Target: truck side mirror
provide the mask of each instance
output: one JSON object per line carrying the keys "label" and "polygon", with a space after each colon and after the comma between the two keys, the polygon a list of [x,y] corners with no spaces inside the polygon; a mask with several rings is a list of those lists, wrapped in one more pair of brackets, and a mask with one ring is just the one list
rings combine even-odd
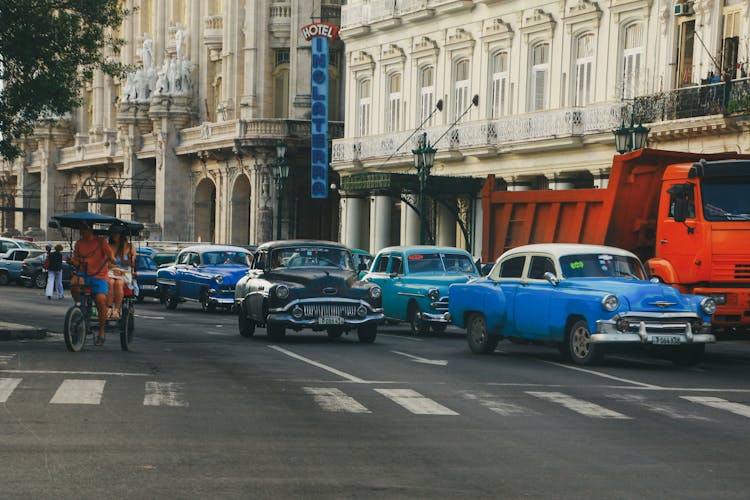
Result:
{"label": "truck side mirror", "polygon": [[675,222],[684,223],[689,215],[689,202],[692,196],[693,185],[688,183],[686,184],[680,184],[670,187],[666,192],[671,195],[670,199],[671,207],[671,212]]}

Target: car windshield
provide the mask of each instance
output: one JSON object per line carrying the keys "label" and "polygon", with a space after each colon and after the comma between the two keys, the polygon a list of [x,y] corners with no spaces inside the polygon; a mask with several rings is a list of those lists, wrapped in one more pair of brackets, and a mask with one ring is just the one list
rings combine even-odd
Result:
{"label": "car windshield", "polygon": [[157,267],[153,259],[147,256],[141,255],[136,255],[136,270],[156,270]]}
{"label": "car windshield", "polygon": [[167,264],[175,262],[177,254],[175,253],[157,253],[152,257],[154,261],[157,265]]}
{"label": "car windshield", "polygon": [[750,183],[739,179],[730,180],[726,179],[717,180],[705,179],[701,188],[704,218],[708,221],[750,221]]}
{"label": "car windshield", "polygon": [[41,250],[42,248],[38,245],[30,241],[18,240],[17,242],[21,248],[32,249],[37,249]]}
{"label": "car windshield", "polygon": [[414,253],[407,256],[409,273],[457,273],[479,275],[474,263],[471,258],[463,254],[432,252]]}
{"label": "car windshield", "polygon": [[288,267],[300,267],[304,268],[323,267],[334,267],[354,272],[355,268],[350,251],[340,248],[333,247],[299,246],[275,249],[271,253],[271,268],[274,269]]}
{"label": "car windshield", "polygon": [[560,264],[564,278],[593,278],[622,277],[641,280],[647,279],[646,274],[640,261],[634,257],[615,255],[604,253],[594,253],[590,254],[578,254],[568,255],[560,257]]}
{"label": "car windshield", "polygon": [[242,265],[247,266],[248,264],[247,253],[236,251],[214,251],[212,252],[204,252],[201,257],[203,265],[211,266],[234,265]]}

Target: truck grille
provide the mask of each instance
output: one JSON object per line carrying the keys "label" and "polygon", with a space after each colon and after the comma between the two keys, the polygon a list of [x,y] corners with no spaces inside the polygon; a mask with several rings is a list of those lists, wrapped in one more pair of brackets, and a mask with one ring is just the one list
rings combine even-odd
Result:
{"label": "truck grille", "polygon": [[725,257],[723,258],[716,258],[714,261],[714,269],[712,279],[713,281],[722,282],[726,282],[736,280],[750,280],[750,262],[738,262],[744,257]]}
{"label": "truck grille", "polygon": [[305,318],[312,318],[332,316],[355,317],[357,306],[353,304],[332,304],[322,303],[304,304],[302,306]]}

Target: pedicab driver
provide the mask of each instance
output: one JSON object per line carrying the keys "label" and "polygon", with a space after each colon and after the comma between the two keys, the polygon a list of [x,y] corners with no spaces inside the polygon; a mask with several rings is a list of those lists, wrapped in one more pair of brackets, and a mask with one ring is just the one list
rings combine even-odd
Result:
{"label": "pedicab driver", "polygon": [[71,294],[76,302],[79,302],[82,294],[81,286],[89,286],[97,307],[100,331],[93,344],[99,346],[103,345],[105,337],[105,329],[107,305],[109,263],[114,261],[114,254],[104,238],[98,237],[94,234],[92,228],[84,221],[80,227],[81,238],[76,242],[71,260],[71,264],[77,268],[77,273],[71,280]]}

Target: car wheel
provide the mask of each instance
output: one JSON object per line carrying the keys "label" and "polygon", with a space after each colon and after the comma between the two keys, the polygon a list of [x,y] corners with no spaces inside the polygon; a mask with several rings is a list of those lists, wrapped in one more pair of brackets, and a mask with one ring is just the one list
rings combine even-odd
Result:
{"label": "car wheel", "polygon": [[164,303],[166,308],[170,310],[172,310],[176,309],[178,304],[179,300],[176,296],[168,295],[166,296]]}
{"label": "car wheel", "polygon": [[329,327],[327,330],[327,334],[329,338],[335,339],[339,338],[343,335],[344,331],[344,329],[339,327]]}
{"label": "car wheel", "polygon": [[415,303],[411,303],[409,310],[408,318],[410,325],[411,333],[414,335],[422,335],[426,334],[429,330],[429,324],[421,320],[420,315],[421,311],[419,306]]}
{"label": "car wheel", "polygon": [[670,359],[676,366],[685,367],[690,367],[699,363],[703,358],[705,351],[705,344],[697,344],[693,345],[681,346],[671,353]]}
{"label": "car wheel", "polygon": [[5,272],[0,272],[0,285],[4,286],[9,284],[9,277],[7,273]]}
{"label": "car wheel", "polygon": [[48,274],[41,272],[39,272],[35,277],[33,282],[35,286],[39,289],[45,289],[47,285]]}
{"label": "car wheel", "polygon": [[217,307],[216,303],[214,303],[209,300],[208,294],[205,290],[201,296],[201,305],[203,312],[213,313],[216,312]]}
{"label": "car wheel", "polygon": [[278,341],[282,340],[285,336],[285,327],[281,324],[277,324],[271,323],[266,326],[268,338],[272,341]]}
{"label": "car wheel", "polygon": [[252,337],[255,332],[256,324],[254,320],[248,318],[244,312],[242,306],[237,307],[238,319],[238,323],[240,335],[244,337]]}
{"label": "car wheel", "polygon": [[568,331],[566,339],[569,356],[575,364],[584,365],[590,365],[595,363],[601,359],[601,351],[598,346],[591,342],[591,334],[587,322],[583,320],[579,320],[572,324]]}
{"label": "car wheel", "polygon": [[470,315],[466,324],[467,330],[467,339],[471,352],[478,354],[486,354],[494,351],[500,339],[498,335],[491,335],[487,330],[485,317],[481,314],[475,313]]}
{"label": "car wheel", "polygon": [[374,343],[377,333],[377,324],[368,324],[358,327],[357,331],[358,339],[360,343]]}

